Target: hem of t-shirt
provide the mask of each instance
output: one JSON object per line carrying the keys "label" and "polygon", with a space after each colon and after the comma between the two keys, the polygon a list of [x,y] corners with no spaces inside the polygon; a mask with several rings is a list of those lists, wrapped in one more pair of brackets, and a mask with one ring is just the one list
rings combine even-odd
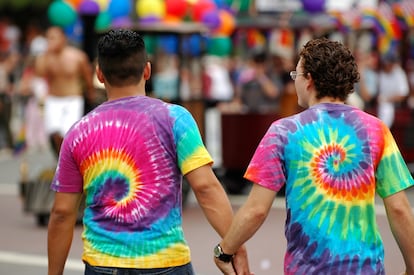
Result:
{"label": "hem of t-shirt", "polygon": [[203,166],[208,165],[212,166],[214,162],[210,159],[206,159],[202,161],[199,161],[196,166],[192,167],[186,171],[182,171],[183,175],[185,175]]}
{"label": "hem of t-shirt", "polygon": [[278,189],[275,187],[273,183],[262,181],[259,179],[250,178],[245,175],[244,174],[244,178],[249,181],[253,183],[261,186],[265,188],[275,192],[279,192],[282,188],[282,186]]}
{"label": "hem of t-shirt", "polygon": [[166,268],[177,267],[185,265],[191,263],[191,259],[188,255],[188,257],[184,257],[180,259],[168,260],[164,260],[160,259],[160,260],[142,263],[137,262],[132,260],[133,263],[129,264],[122,260],[114,262],[111,264],[106,264],[98,259],[93,259],[94,263],[92,263],[83,257],[82,260],[85,264],[86,263],[91,266],[95,266],[111,268],[126,268],[143,269]]}
{"label": "hem of t-shirt", "polygon": [[53,191],[61,193],[82,193],[83,191],[84,190],[79,190],[79,188],[72,187],[68,186],[64,186],[60,185],[59,186],[55,185],[52,184],[50,188]]}
{"label": "hem of t-shirt", "polygon": [[400,192],[405,191],[408,189],[413,188],[414,191],[414,181],[413,181],[409,184],[411,185],[405,186],[399,189],[393,190],[393,192],[391,192],[385,195],[384,197],[380,196],[383,199],[393,195]]}

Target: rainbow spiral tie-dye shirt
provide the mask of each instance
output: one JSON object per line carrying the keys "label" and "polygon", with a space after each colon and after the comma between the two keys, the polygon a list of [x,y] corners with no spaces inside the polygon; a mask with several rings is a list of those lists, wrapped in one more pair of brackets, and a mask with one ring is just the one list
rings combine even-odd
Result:
{"label": "rainbow spiral tie-dye shirt", "polygon": [[327,103],[316,105],[294,116],[278,120],[273,123],[259,145],[245,174],[245,178],[277,192],[286,183],[286,204],[287,214],[285,233],[288,242],[284,266],[285,274],[384,274],[384,253],[383,245],[377,226],[375,212],[375,192],[384,198],[409,187],[414,183],[409,171],[389,130],[380,120],[353,107],[342,104],[332,104]]}
{"label": "rainbow spiral tie-dye shirt", "polygon": [[55,177],[51,188],[58,192],[83,192],[85,196],[84,229],[82,236],[84,244],[83,260],[91,265],[133,268],[159,268],[182,265],[190,262],[190,251],[183,235],[181,209],[182,200],[181,185],[182,175],[204,165],[213,163],[203,144],[196,123],[188,111],[179,105],[168,104],[153,98],[138,96],[107,102],[99,106],[73,126],[64,139]]}

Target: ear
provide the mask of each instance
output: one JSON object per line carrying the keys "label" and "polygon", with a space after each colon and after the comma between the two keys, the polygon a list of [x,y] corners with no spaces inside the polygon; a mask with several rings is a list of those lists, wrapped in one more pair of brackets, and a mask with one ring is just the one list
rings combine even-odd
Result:
{"label": "ear", "polygon": [[101,70],[99,66],[100,65],[96,65],[96,73],[98,80],[102,83],[104,83],[105,79]]}
{"label": "ear", "polygon": [[144,68],[143,74],[143,78],[146,80],[148,80],[150,78],[151,74],[151,63],[149,62],[147,62]]}
{"label": "ear", "polygon": [[313,89],[314,89],[314,81],[311,74],[309,72],[307,76],[307,77],[305,81],[306,81],[306,87],[308,90]]}

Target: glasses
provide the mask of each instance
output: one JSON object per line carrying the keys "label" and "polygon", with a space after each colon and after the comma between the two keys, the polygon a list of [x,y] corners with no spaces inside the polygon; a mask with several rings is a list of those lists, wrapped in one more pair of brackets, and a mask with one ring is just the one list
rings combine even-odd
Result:
{"label": "glasses", "polygon": [[297,71],[291,71],[290,74],[291,79],[294,80],[295,80],[297,76],[306,74],[304,73],[297,73]]}

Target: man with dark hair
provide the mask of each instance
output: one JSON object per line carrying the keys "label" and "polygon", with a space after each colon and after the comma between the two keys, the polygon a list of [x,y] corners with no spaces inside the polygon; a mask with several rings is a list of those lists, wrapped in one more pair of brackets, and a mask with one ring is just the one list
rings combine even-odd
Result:
{"label": "man with dark hair", "polygon": [[[414,185],[413,179],[388,128],[377,118],[344,103],[359,78],[357,66],[351,52],[341,43],[323,39],[315,39],[308,42],[300,52],[296,70],[290,73],[294,81],[299,105],[307,109],[295,115],[277,120],[270,127],[258,147],[245,173],[246,178],[255,183],[245,203],[237,213],[228,232],[218,246],[224,254],[231,255],[258,230],[268,214],[276,194],[282,187],[286,185],[286,206],[287,216],[285,228],[287,243],[284,265],[284,274],[385,274],[384,263],[384,250],[376,220],[374,200],[376,193],[383,199],[389,223],[405,262],[407,274],[414,274],[414,217],[404,190]],[[233,266],[216,258],[215,262],[224,274],[234,274]]]}
{"label": "man with dark hair", "polygon": [[[79,205],[83,194],[85,200],[83,241],[84,247],[82,259],[86,265],[84,274],[194,274],[189,251],[182,228],[182,174],[186,177],[196,197],[208,220],[220,236],[224,236],[232,220],[232,208],[224,190],[214,174],[211,166],[213,162],[203,143],[195,121],[189,112],[181,106],[167,103],[157,99],[145,96],[145,82],[150,78],[151,67],[147,59],[144,42],[140,35],[130,30],[113,30],[101,37],[98,43],[97,78],[105,85],[108,100],[86,115],[70,129],[64,139],[55,176],[51,187],[56,193],[48,229],[49,275],[62,274],[70,246]],[[240,274],[248,274],[247,253],[243,246],[233,260]]]}

